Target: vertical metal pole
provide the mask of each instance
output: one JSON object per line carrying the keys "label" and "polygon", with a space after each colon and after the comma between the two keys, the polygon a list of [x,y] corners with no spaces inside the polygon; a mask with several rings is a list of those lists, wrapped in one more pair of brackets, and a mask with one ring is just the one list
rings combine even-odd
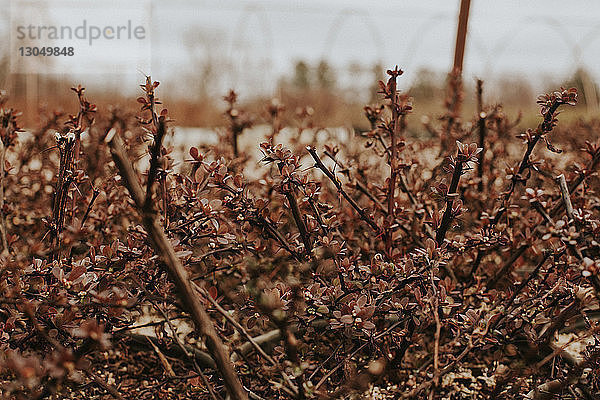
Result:
{"label": "vertical metal pole", "polygon": [[460,8],[457,27],[454,61],[453,67],[448,76],[448,88],[449,104],[447,104],[448,118],[445,131],[441,136],[440,157],[447,152],[449,144],[453,143],[452,136],[453,127],[460,116],[460,112],[462,100],[462,72],[468,21],[470,4],[470,0],[461,0]]}
{"label": "vertical metal pole", "polygon": [[458,22],[455,48],[454,63],[453,67],[459,74],[462,72],[466,38],[467,32],[469,14],[470,4],[471,0],[461,0]]}

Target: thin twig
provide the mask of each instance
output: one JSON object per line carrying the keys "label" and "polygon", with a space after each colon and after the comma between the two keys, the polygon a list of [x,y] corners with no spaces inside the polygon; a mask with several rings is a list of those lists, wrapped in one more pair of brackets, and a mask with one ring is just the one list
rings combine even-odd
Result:
{"label": "thin twig", "polygon": [[[568,189],[568,193],[574,193],[579,186],[584,182],[586,178],[590,176],[595,171],[597,167],[600,162],[600,149],[594,153],[591,159],[586,166],[584,170],[575,179],[570,182]],[[561,210],[564,206],[564,202],[558,202],[555,207],[551,211],[549,216],[554,217],[559,214]]]}
{"label": "thin twig", "polygon": [[[276,225],[267,220],[260,212],[252,212],[250,217],[246,215],[245,216],[249,222],[263,230],[273,239],[277,241],[281,247],[291,254],[297,261],[303,261],[302,255],[292,249],[292,248],[283,235],[279,231],[276,226]],[[219,187],[226,190],[236,197],[240,196],[242,194],[224,183],[220,183]],[[226,206],[233,208],[229,202]]]}
{"label": "thin twig", "polygon": [[331,370],[324,376],[323,376],[317,384],[314,389],[315,391],[319,389],[326,381],[329,377],[345,364],[345,361],[349,360],[361,351],[369,342],[365,342],[354,350],[354,351],[347,356],[346,356],[342,362],[338,363],[336,367],[335,367]]}
{"label": "thin twig", "polygon": [[434,371],[435,387],[438,387],[440,383],[439,376],[439,352],[440,344],[441,324],[438,309],[439,304],[437,286],[436,288],[434,273],[432,267],[431,272],[431,280],[433,295],[430,300],[430,305],[434,318],[436,327],[434,337],[434,355],[433,359],[434,367]]}
{"label": "thin twig", "polygon": [[340,342],[334,351],[313,371],[309,377],[309,380],[311,380],[336,354],[343,344],[343,342]]}
{"label": "thin twig", "polygon": [[484,111],[483,106],[483,82],[480,78],[477,81],[477,96],[478,118],[478,124],[479,142],[478,147],[483,149],[479,155],[479,158],[477,174],[479,180],[478,183],[478,190],[481,194],[483,191],[483,179],[484,167],[485,145],[485,139],[487,131],[486,121],[487,115]]}
{"label": "thin twig", "polygon": [[385,207],[381,201],[374,196],[362,182],[356,179],[353,182],[350,172],[349,168],[347,167],[326,149],[323,154],[327,155],[339,168],[339,172],[343,173],[348,179],[352,181],[352,184],[355,184],[359,191],[366,195],[379,209],[385,212]]}
{"label": "thin twig", "polygon": [[89,203],[80,225],[80,228],[84,228],[83,227],[93,207],[93,205],[100,193],[100,190],[96,188],[93,188],[93,192],[92,197]]}
{"label": "thin twig", "polygon": [[285,190],[284,194],[290,206],[294,220],[297,226],[305,248],[305,252],[308,257],[312,250],[312,245],[309,233],[304,222],[295,197],[291,190]]}
{"label": "thin twig", "polygon": [[514,263],[530,246],[530,244],[524,244],[519,246],[516,250],[506,262],[487,283],[487,289],[489,290],[495,287],[498,281],[505,276],[510,269]]}
{"label": "thin twig", "polygon": [[551,216],[547,213],[545,209],[538,199],[536,200],[531,203],[533,208],[541,215],[546,223],[552,226],[554,223]]}
{"label": "thin twig", "polygon": [[170,377],[174,377],[175,375],[174,371],[173,371],[172,367],[167,359],[157,346],[151,341],[153,340],[148,339],[148,341],[154,350],[165,370]]}
{"label": "thin twig", "polygon": [[552,252],[546,251],[542,259],[536,266],[526,279],[521,282],[514,291],[511,297],[507,301],[504,308],[506,310],[508,310],[518,295],[531,281],[533,279],[537,276],[542,267],[551,255]]}
{"label": "thin twig", "polygon": [[566,321],[573,317],[579,311],[581,304],[580,300],[576,297],[570,304],[561,311],[558,315],[554,317],[549,327],[541,334],[539,338],[539,342],[544,344],[548,344],[557,330],[564,326]]}
{"label": "thin twig", "polygon": [[336,187],[338,191],[350,204],[358,213],[361,218],[371,227],[371,229],[380,234],[381,229],[376,223],[348,194],[343,188],[341,183],[333,174],[322,162],[317,153],[315,148],[307,145],[307,150],[313,158],[315,162],[315,166],[321,170],[329,179]]}
{"label": "thin twig", "polygon": [[136,333],[125,332],[121,332],[120,335],[123,335],[130,339],[134,342],[146,348],[147,348],[149,338],[162,351],[170,355],[177,357],[186,357],[186,353],[193,355],[193,361],[199,364],[202,368],[213,369],[217,370],[215,362],[211,355],[191,345],[183,345],[186,351],[184,351],[176,344],[167,347],[154,336],[150,336]]}
{"label": "thin twig", "polygon": [[486,255],[488,250],[486,249],[479,249],[477,253],[476,257],[471,266],[469,276],[466,278],[471,282],[474,278],[478,268],[482,261],[484,256]]}
{"label": "thin twig", "polygon": [[[269,344],[277,341],[281,340],[281,330],[275,329],[255,337],[253,337],[253,342],[259,345]],[[232,362],[235,362],[239,360],[238,353],[244,355],[249,353],[254,348],[254,344],[248,341],[239,347],[239,349],[231,355]]]}
{"label": "thin twig", "polygon": [[5,164],[6,148],[2,139],[0,137],[0,235],[2,246],[2,255],[8,255],[9,251],[8,252],[7,231],[5,218],[4,211],[4,178],[5,172],[4,168]]}
{"label": "thin twig", "polygon": [[389,130],[391,142],[391,155],[389,159],[390,169],[387,198],[388,215],[390,218],[386,219],[386,251],[391,258],[392,254],[392,243],[393,235],[390,228],[391,222],[395,214],[395,188],[397,177],[397,141],[400,133],[401,125],[399,110],[397,87],[397,77],[393,74],[389,81],[389,91],[392,113],[392,118],[393,128]]}
{"label": "thin twig", "polygon": [[[144,208],[148,209],[151,208],[153,193],[153,186],[157,176],[162,146],[162,142],[165,136],[166,128],[164,121],[160,120],[158,122],[157,132],[154,138],[154,143],[151,149],[150,156],[151,156],[146,188],[146,195]],[[165,214],[168,210],[164,210]]]}
{"label": "thin twig", "polygon": [[448,189],[446,203],[446,208],[443,215],[442,220],[438,229],[436,233],[436,241],[440,246],[444,241],[446,233],[450,226],[452,220],[453,206],[454,200],[457,194],[457,190],[459,181],[462,174],[463,168],[463,163],[457,160],[452,177],[451,183]]}
{"label": "thin twig", "polygon": [[544,116],[544,120],[539,125],[534,135],[527,142],[527,147],[517,171],[512,178],[508,188],[503,197],[503,205],[489,223],[493,226],[497,224],[502,216],[506,211],[508,202],[513,194],[518,182],[526,182],[528,177],[522,177],[523,172],[530,167],[530,157],[532,152],[536,145],[542,137],[551,131],[553,127],[552,122],[556,112],[561,104],[565,104],[557,99],[552,104]]}
{"label": "thin twig", "polygon": [[[349,169],[340,161],[333,156],[327,149],[323,152],[339,167],[339,172],[343,173],[359,191],[367,196],[375,205],[380,211],[388,215],[388,211],[383,203],[373,195],[363,183],[356,179],[352,179]],[[399,223],[395,217],[392,219],[397,223],[398,227],[414,240],[413,241],[422,247],[424,247],[424,245],[420,238],[411,228]],[[416,207],[417,203],[413,195],[406,185],[405,178],[401,171],[399,173],[398,180],[402,191],[406,193],[413,206]],[[426,232],[429,237],[433,237],[432,231],[429,225],[424,225]]]}
{"label": "thin twig", "polygon": [[[349,360],[361,351],[366,345],[371,342],[366,342],[361,345],[357,347],[354,351],[344,358],[345,359],[341,362],[324,376],[317,384],[314,389],[315,391],[334,373],[345,364],[345,361]],[[389,333],[399,325],[403,321],[399,321],[389,327],[384,331],[374,336],[372,340],[377,340]],[[412,318],[409,318],[409,324],[413,323],[412,322]],[[409,328],[409,335],[411,331]]]}
{"label": "thin twig", "polygon": [[218,312],[233,325],[238,332],[243,335],[259,354],[266,360],[273,365],[277,365],[274,359],[265,352],[262,348],[247,331],[243,326],[242,326],[223,308],[219,305],[206,290],[195,285],[196,290],[201,293],[204,298],[209,301]]}
{"label": "thin twig", "polygon": [[572,204],[570,197],[569,191],[564,174],[560,174],[556,179],[558,183],[560,189],[563,202],[565,206],[566,212],[569,222],[574,220],[574,212]]}

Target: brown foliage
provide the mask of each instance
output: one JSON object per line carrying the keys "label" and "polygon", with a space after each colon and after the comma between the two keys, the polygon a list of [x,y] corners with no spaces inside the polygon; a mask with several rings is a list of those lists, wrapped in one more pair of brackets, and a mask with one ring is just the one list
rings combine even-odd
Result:
{"label": "brown foliage", "polygon": [[[380,85],[385,103],[364,108],[372,129],[348,143],[318,143],[310,110],[297,109],[292,141],[281,143],[283,105],[273,101],[262,115],[252,115],[238,107],[234,91],[226,95],[228,125],[218,146],[191,147],[184,158],[162,143],[171,132],[169,114],[157,98],[158,83],[147,78],[139,117],[118,109],[98,110],[84,96],[84,88],[75,88],[80,107],[76,115],[49,114],[37,130],[23,134],[16,123],[18,114],[1,101],[0,135],[7,154],[0,186],[4,189],[2,222],[5,244],[0,273],[0,339],[3,395],[8,398],[225,398],[227,392],[234,398],[338,398],[367,391],[391,398],[539,398],[550,393],[568,398],[593,398],[600,392],[600,340],[597,329],[600,258],[597,182],[594,176],[600,159],[600,145],[585,140],[600,133],[599,122],[580,122],[563,131],[557,124],[558,110],[577,103],[576,91],[563,89],[539,98],[542,119],[538,127],[517,134],[526,147],[515,146],[515,127],[500,107],[481,104],[472,122],[462,122],[458,111],[450,108],[439,126],[427,125],[435,139],[407,141],[403,133],[413,105],[409,96],[395,89],[402,72],[396,67]],[[255,121],[263,119],[271,124],[260,149],[263,155],[259,177],[244,176],[252,162],[236,140]],[[588,340],[579,360],[560,347],[556,338],[571,331]],[[185,325],[182,321],[193,321],[196,327],[185,336],[172,333]],[[141,163],[137,173],[130,164],[148,153],[151,164]],[[447,158],[436,164],[435,155],[441,150]],[[136,330],[140,325],[153,330],[151,335]],[[543,139],[547,150],[535,146]]]}

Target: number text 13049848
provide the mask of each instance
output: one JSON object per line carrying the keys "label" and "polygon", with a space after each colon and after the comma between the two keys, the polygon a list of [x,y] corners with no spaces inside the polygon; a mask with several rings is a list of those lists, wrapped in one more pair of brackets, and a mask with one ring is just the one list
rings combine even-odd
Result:
{"label": "number text 13049848", "polygon": [[74,47],[52,47],[48,46],[46,47],[19,47],[18,51],[20,56],[74,56]]}

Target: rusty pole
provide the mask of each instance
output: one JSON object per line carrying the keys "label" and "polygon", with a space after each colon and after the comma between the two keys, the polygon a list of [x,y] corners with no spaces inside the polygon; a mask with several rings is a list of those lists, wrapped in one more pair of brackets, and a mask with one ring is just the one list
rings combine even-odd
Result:
{"label": "rusty pole", "polygon": [[451,132],[455,123],[459,117],[462,103],[462,72],[469,13],[470,5],[470,0],[461,0],[460,8],[457,27],[454,61],[453,67],[449,74],[448,86],[449,92],[449,104],[447,104],[447,108],[449,119],[448,119],[445,132],[441,136],[440,156],[446,153],[451,140]]}
{"label": "rusty pole", "polygon": [[453,67],[455,71],[462,72],[463,63],[468,23],[470,4],[471,0],[461,0],[460,10],[459,14],[457,30],[455,50],[454,63]]}

